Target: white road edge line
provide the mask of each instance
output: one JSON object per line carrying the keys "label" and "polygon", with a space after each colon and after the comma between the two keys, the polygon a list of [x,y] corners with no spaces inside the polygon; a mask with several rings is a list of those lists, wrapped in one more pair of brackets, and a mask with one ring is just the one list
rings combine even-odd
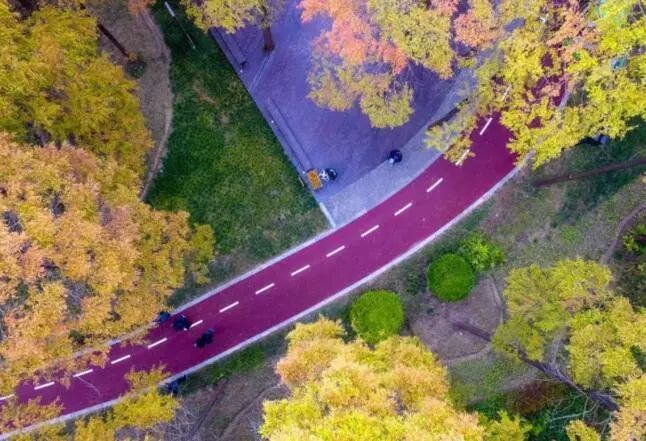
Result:
{"label": "white road edge line", "polygon": [[492,117],[490,117],[487,121],[486,123],[479,133],[479,135],[483,135],[486,130],[492,121]]}
{"label": "white road edge line", "polygon": [[34,387],[34,390],[38,390],[49,387],[55,384],[55,382],[53,381],[49,382],[44,384],[38,385]]}
{"label": "white road edge line", "polygon": [[270,289],[275,286],[275,283],[270,283],[272,284],[267,285],[260,289],[256,291],[255,292],[256,295],[260,294]]}
{"label": "white road edge line", "polygon": [[412,206],[412,202],[410,202],[398,210],[394,213],[394,216],[398,216]]}
{"label": "white road edge line", "polygon": [[198,321],[191,324],[190,327],[191,328],[192,328],[204,322],[203,321],[202,319]]}
{"label": "white road edge line", "polygon": [[237,301],[219,310],[220,313],[222,313],[237,306],[239,303],[239,301]]}
{"label": "white road edge line", "polygon": [[428,193],[435,189],[438,185],[442,183],[443,179],[444,178],[439,178],[438,180],[429,187],[426,189],[426,193]]}
{"label": "white road edge line", "polygon": [[368,235],[375,231],[379,228],[379,226],[378,224],[374,226],[367,230],[361,234],[361,238],[363,238]]}
{"label": "white road edge line", "polygon": [[150,349],[167,341],[167,337],[165,337],[155,342],[148,345],[147,348]]}
{"label": "white road edge line", "polygon": [[126,355],[117,359],[110,361],[111,365],[113,365],[125,360],[129,359],[132,356],[129,354],[127,355]]}
{"label": "white road edge line", "polygon": [[5,395],[7,396],[0,397],[0,401],[4,401],[12,398],[16,396],[13,394],[9,394],[11,395]]}
{"label": "white road edge line", "polygon": [[326,254],[326,257],[329,258],[345,249],[345,245],[343,245]]}
{"label": "white road edge line", "polygon": [[306,265],[298,269],[291,273],[291,275],[292,277],[310,268],[311,265],[309,264]]}
{"label": "white road edge line", "polygon": [[93,372],[93,369],[89,369],[75,374],[73,376],[74,378],[78,378],[82,376],[86,375]]}

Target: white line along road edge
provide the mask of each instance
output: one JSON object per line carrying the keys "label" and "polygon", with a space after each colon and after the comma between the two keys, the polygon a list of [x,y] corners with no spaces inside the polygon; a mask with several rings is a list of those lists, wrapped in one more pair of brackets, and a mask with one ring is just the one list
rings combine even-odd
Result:
{"label": "white line along road edge", "polygon": [[[367,276],[315,305],[256,335],[219,354],[212,357],[192,367],[163,380],[160,384],[166,384],[174,380],[197,371],[250,345],[310,314],[330,303],[351,292],[358,287],[371,280],[410,257],[454,225],[459,222],[492,195],[510,179],[519,172],[523,165],[523,163],[512,170],[487,192],[468,207],[461,213],[430,236],[421,241],[392,261]],[[12,432],[0,434],[0,440],[5,440],[19,433],[26,433],[47,425],[56,424],[107,408],[125,399],[129,395],[125,394],[123,396],[74,412]]]}

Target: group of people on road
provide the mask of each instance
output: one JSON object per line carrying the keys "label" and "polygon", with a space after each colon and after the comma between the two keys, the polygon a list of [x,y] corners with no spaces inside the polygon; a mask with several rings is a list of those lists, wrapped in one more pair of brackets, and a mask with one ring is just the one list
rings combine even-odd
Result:
{"label": "group of people on road", "polygon": [[[191,328],[192,322],[183,314],[178,314],[172,321],[171,327],[177,331],[187,331]],[[194,342],[194,347],[203,348],[207,345],[213,342],[214,330],[213,328],[209,328],[206,332],[202,333],[200,337]],[[154,322],[160,325],[167,322],[171,319],[171,314],[166,311],[161,311]]]}

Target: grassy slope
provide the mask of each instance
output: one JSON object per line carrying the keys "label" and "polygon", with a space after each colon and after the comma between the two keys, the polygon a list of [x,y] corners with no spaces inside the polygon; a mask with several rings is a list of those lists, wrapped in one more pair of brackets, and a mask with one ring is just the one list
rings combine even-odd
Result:
{"label": "grassy slope", "polygon": [[168,156],[149,196],[149,203],[158,208],[189,211],[193,222],[210,224],[215,231],[218,250],[221,254],[243,254],[250,263],[263,260],[311,236],[324,227],[324,220],[313,199],[300,185],[280,145],[217,45],[208,36],[191,25],[177,5],[171,2],[183,24],[197,45],[197,50],[192,50],[177,25],[159,2],[152,10],[165,35],[166,43],[172,51],[171,80],[175,97],[172,132],[168,144]]}

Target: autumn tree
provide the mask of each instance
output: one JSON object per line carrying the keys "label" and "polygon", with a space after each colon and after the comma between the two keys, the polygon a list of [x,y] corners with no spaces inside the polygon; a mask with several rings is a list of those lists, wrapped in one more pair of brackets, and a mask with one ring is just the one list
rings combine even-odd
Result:
{"label": "autumn tree", "polygon": [[95,346],[150,321],[165,304],[173,290],[183,285],[186,277],[193,277],[199,282],[205,281],[206,265],[212,254],[213,238],[210,228],[202,226],[193,231],[186,212],[171,213],[154,210],[138,200],[136,189],[121,184],[119,176],[123,168],[112,159],[99,162],[87,151],[64,144],[60,146],[48,145],[38,149],[12,142],[5,133],[0,138],[0,306],[3,312],[0,345],[0,383],[6,392],[39,369],[61,367],[74,362],[70,357],[76,350]]}
{"label": "autumn tree", "polygon": [[[614,440],[636,439],[646,426],[646,404],[644,390],[646,377],[637,357],[646,350],[646,312],[642,310],[635,311],[626,298],[614,294],[610,288],[612,278],[609,269],[594,262],[580,260],[564,260],[545,270],[535,265],[511,270],[504,293],[507,305],[508,319],[496,329],[493,341],[496,348],[533,365],[553,378],[566,383],[592,400],[595,406],[601,405],[616,413],[611,432]],[[571,428],[572,432],[586,432],[578,426]]]}
{"label": "autumn tree", "polygon": [[[171,395],[162,393],[157,385],[168,376],[161,367],[157,367],[148,372],[131,370],[126,376],[130,386],[128,393],[114,406],[106,411],[77,419],[74,423],[72,431],[67,430],[59,424],[43,426],[33,431],[17,434],[11,440],[22,441],[113,441],[119,439],[133,439],[129,437],[125,438],[118,434],[124,429],[137,430],[138,435],[147,440],[159,439],[154,435],[159,424],[171,422],[180,402]],[[53,418],[58,415],[60,408],[55,406],[42,406],[34,402],[23,404],[11,401],[4,409],[0,421],[0,428],[13,430]],[[14,421],[8,425],[2,425],[8,421]]]}
{"label": "autumn tree", "polygon": [[478,416],[455,408],[448,397],[449,385],[446,371],[416,337],[392,337],[377,344],[373,349],[360,340],[348,343],[344,342],[345,333],[339,322],[322,319],[315,323],[306,325],[300,324],[288,335],[288,352],[275,368],[290,392],[290,398],[264,402],[264,422],[260,429],[260,434],[270,440],[367,440],[461,439],[466,441],[485,440],[501,440],[521,441],[527,428],[519,419],[503,414],[500,421],[480,422]]}
{"label": "autumn tree", "polygon": [[99,52],[95,19],[83,11],[45,6],[21,21],[4,0],[0,5],[0,21],[2,28],[0,59],[0,130],[10,132],[18,139],[39,144],[67,142],[87,148],[101,158],[113,158],[123,167],[119,174],[114,176],[119,182],[137,185],[145,164],[145,156],[152,146],[152,141],[143,119],[135,92],[135,83],[125,78],[123,70]]}
{"label": "autumn tree", "polygon": [[308,22],[318,17],[331,20],[330,30],[323,31],[313,45],[313,68],[308,77],[311,89],[309,96],[317,105],[339,111],[348,110],[357,102],[374,127],[383,128],[400,126],[408,120],[413,111],[413,88],[405,79],[404,71],[415,65],[428,69],[443,79],[453,76],[456,61],[460,58],[452,38],[476,51],[488,47],[498,34],[493,6],[488,0],[472,0],[466,12],[458,13],[458,2],[451,0],[415,1],[405,2],[394,0],[301,0],[302,20]]}
{"label": "autumn tree", "polygon": [[[646,37],[646,18],[641,0],[600,1],[582,2],[571,0],[565,2],[504,0],[499,7],[499,25],[516,23],[500,34],[492,48],[476,66],[477,84],[461,111],[471,115],[433,128],[429,133],[429,145],[447,148],[447,157],[456,161],[467,153],[471,143],[469,136],[478,120],[499,113],[501,122],[513,135],[508,147],[523,159],[532,151],[535,168],[556,157],[585,138],[602,133],[614,138],[622,138],[646,113],[646,87],[643,82],[646,60],[643,44]],[[463,26],[476,29],[466,18]],[[482,32],[473,32],[474,43]]]}
{"label": "autumn tree", "polygon": [[182,4],[187,8],[188,14],[192,16],[201,27],[205,29],[214,26],[223,28],[227,32],[232,33],[249,25],[259,26],[263,33],[265,51],[271,51],[275,48],[271,28],[272,24],[284,7],[285,0],[206,0],[202,2],[195,2],[188,0],[182,0]]}

